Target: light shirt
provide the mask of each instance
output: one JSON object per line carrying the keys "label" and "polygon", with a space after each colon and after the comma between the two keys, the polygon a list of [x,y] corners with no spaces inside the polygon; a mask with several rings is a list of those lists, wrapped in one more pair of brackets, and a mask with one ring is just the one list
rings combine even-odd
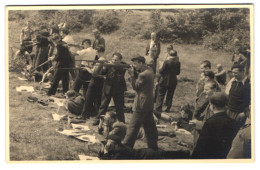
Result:
{"label": "light shirt", "polygon": [[[91,47],[89,47],[89,48],[78,51],[77,52],[78,55],[75,57],[77,61],[78,60],[94,60],[96,55],[97,55],[96,50],[95,50]],[[83,65],[87,66],[85,65],[88,65],[88,62],[84,61],[79,62],[81,61],[77,62],[76,63],[77,66]]]}
{"label": "light shirt", "polygon": [[[75,44],[75,42],[72,36],[71,35],[67,35],[61,40],[68,44]],[[74,53],[76,53],[77,49],[78,48],[73,47],[69,47],[69,50]]]}
{"label": "light shirt", "polygon": [[155,44],[154,40],[151,40],[150,47],[151,50],[153,48]]}

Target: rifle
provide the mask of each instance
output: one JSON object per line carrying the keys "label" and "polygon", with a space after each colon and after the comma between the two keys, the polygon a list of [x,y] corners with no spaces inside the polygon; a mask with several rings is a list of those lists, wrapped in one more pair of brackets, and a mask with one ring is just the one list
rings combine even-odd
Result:
{"label": "rifle", "polygon": [[25,74],[25,78],[30,78],[31,77],[33,72],[38,68],[46,64],[51,61],[50,59],[44,62],[38,66],[32,69],[28,70],[29,71]]}

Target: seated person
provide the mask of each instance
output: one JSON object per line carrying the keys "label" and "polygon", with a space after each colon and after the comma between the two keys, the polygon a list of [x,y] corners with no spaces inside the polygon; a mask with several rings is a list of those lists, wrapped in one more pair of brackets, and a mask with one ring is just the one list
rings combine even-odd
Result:
{"label": "seated person", "polygon": [[78,116],[81,114],[84,103],[84,97],[80,95],[81,94],[75,92],[74,90],[71,90],[66,93],[66,97],[67,101],[66,100],[67,106],[67,110],[68,108],[69,112]]}
{"label": "seated person", "polygon": [[106,138],[109,135],[117,135],[122,140],[123,140],[126,134],[126,129],[127,129],[126,125],[122,122],[118,121],[117,116],[115,112],[107,112],[105,115],[100,118],[100,121],[98,126],[98,130],[99,134],[103,134]]}
{"label": "seated person", "polygon": [[193,114],[191,110],[191,106],[189,105],[184,105],[186,106],[182,106],[181,109],[181,118],[178,120],[177,125],[178,128],[184,129],[190,132],[191,132],[193,128],[189,123],[190,120],[192,120],[192,114]]}
{"label": "seated person", "polygon": [[[108,112],[103,116],[101,117],[99,122],[98,129],[99,134],[103,134],[105,137],[109,135],[115,135],[115,134],[121,138],[123,140],[126,134],[126,129],[127,129],[126,125],[122,122],[118,121],[117,117],[115,112]],[[158,135],[161,136],[165,136],[174,137],[176,136],[174,131],[169,131],[171,132],[166,131],[162,131],[158,129]],[[141,128],[137,136],[138,139],[142,139],[145,138],[144,128]],[[167,115],[163,113],[161,117],[165,117],[164,118],[169,120],[170,117]]]}
{"label": "seated person", "polygon": [[98,157],[103,160],[130,160],[151,159],[185,159],[189,158],[189,151],[162,151],[164,150],[155,151],[149,148],[135,149],[133,149],[121,143],[121,138],[116,135],[110,135],[105,139],[107,140],[100,142],[102,143],[102,147],[98,154]]}

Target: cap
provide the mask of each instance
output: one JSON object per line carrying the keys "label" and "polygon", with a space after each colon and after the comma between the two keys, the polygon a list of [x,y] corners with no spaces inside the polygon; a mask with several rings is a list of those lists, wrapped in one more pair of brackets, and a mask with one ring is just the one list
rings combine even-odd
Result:
{"label": "cap", "polygon": [[144,63],[145,63],[145,58],[143,56],[137,55],[137,56],[131,59],[131,61],[138,61]]}

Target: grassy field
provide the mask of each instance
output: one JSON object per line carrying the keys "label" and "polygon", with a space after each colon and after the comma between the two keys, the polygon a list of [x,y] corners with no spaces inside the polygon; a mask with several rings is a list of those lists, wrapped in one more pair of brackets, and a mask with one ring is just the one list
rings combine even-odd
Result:
{"label": "grassy field", "polygon": [[[9,126],[10,160],[77,160],[79,154],[96,155],[97,151],[95,147],[88,149],[87,144],[72,138],[58,134],[55,130],[61,127],[67,127],[66,122],[57,122],[53,121],[51,114],[56,111],[56,106],[51,106],[45,107],[35,104],[30,103],[26,101],[27,97],[32,94],[24,92],[22,93],[15,90],[17,86],[25,85],[38,86],[36,83],[17,80],[20,73],[9,72]],[[195,82],[179,82],[174,96],[172,112],[173,116],[177,114],[180,106],[187,103],[194,104],[195,96],[195,88],[196,82],[199,76],[199,64],[201,60],[207,59],[211,61],[213,71],[218,63],[222,64],[225,69],[229,69],[231,62],[231,55],[221,51],[212,51],[197,45],[174,45],[179,54],[181,65],[181,73],[178,78],[189,78]],[[133,35],[142,31],[148,28],[147,24],[148,12],[138,11],[137,13],[129,14],[123,21],[121,29],[109,35],[104,35],[106,42],[106,55],[110,57],[112,53],[116,51],[122,53],[126,62],[130,62],[131,57],[137,53],[144,54],[147,41],[141,40],[136,36],[124,38],[124,33],[131,31]],[[18,46],[19,34],[22,24],[15,22],[9,22],[9,46],[15,50]],[[93,38],[87,31],[86,32],[74,33],[72,35],[78,44],[85,38]],[[160,148],[184,149],[171,143],[159,143]],[[162,44],[161,50],[160,61],[165,57],[167,44]],[[187,138],[177,136],[173,141],[178,141],[187,142]],[[37,93],[33,94],[42,99],[48,99],[46,95]],[[142,141],[137,141],[137,147],[141,147],[145,146]],[[130,115],[126,114],[128,123]],[[63,109],[61,112],[65,112]]]}

